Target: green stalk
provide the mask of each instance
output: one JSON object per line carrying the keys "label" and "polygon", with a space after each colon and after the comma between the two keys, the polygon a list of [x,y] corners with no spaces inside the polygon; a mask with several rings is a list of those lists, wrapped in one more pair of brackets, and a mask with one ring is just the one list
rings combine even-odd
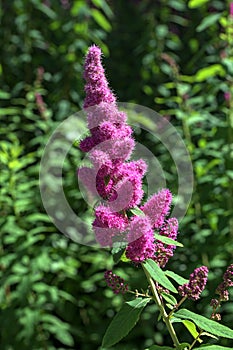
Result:
{"label": "green stalk", "polygon": [[190,346],[189,350],[193,349],[194,346],[204,331],[202,330],[201,330],[198,335],[194,340],[192,344]]}
{"label": "green stalk", "polygon": [[170,317],[167,313],[159,296],[154,282],[153,280],[142,264],[141,264],[151,288],[153,296],[153,298],[158,307],[163,320],[166,325],[174,344],[175,348],[178,349],[180,345],[176,334],[170,319]]}
{"label": "green stalk", "polygon": [[181,305],[187,298],[187,296],[186,296],[182,297],[182,298],[177,305],[174,306],[174,307],[168,315],[170,317],[171,317],[173,313],[177,310],[178,310],[178,309]]}

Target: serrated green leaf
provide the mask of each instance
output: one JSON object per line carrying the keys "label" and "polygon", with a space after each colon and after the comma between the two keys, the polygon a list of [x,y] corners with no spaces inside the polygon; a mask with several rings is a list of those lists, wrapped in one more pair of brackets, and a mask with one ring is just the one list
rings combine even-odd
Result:
{"label": "serrated green leaf", "polygon": [[182,322],[188,330],[195,340],[197,337],[197,341],[201,343],[202,342],[203,342],[199,337],[199,333],[196,328],[196,326],[192,321],[188,320],[183,320]]}
{"label": "serrated green leaf", "polygon": [[147,259],[143,264],[143,266],[152,278],[156,281],[161,285],[171,291],[175,293],[177,293],[177,291],[176,289],[166,276],[164,272],[153,259]]}
{"label": "serrated green leaf", "polygon": [[175,280],[179,285],[184,285],[182,284],[188,283],[188,279],[186,279],[181,276],[177,274],[172,271],[167,270],[165,271],[164,271],[166,276],[167,276]]}
{"label": "serrated green leaf", "polygon": [[168,237],[160,235],[156,233],[154,235],[156,239],[160,241],[165,244],[169,245],[180,246],[178,247],[183,247],[183,244],[180,243]]}
{"label": "serrated green leaf", "polygon": [[103,338],[102,347],[110,347],[117,343],[128,334],[138,321],[141,313],[143,309],[151,299],[149,298],[138,298],[134,300],[125,303],[120,310],[113,319],[108,328]]}
{"label": "serrated green leaf", "polygon": [[176,316],[183,319],[188,319],[192,320],[195,324],[203,330],[208,332],[217,336],[233,339],[233,330],[224,325],[220,324],[215,321],[208,319],[205,317],[197,314],[186,309],[181,309],[175,313],[175,317]]}

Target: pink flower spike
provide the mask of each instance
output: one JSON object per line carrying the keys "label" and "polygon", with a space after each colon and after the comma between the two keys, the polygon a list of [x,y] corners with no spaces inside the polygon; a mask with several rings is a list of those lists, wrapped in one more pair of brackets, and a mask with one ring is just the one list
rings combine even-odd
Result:
{"label": "pink flower spike", "polygon": [[153,258],[155,250],[154,239],[154,234],[149,221],[147,217],[137,216],[132,219],[130,226],[130,230],[128,235],[128,239],[129,243],[126,249],[126,257],[134,262],[139,263],[149,258]]}
{"label": "pink flower spike", "polygon": [[109,156],[112,161],[117,160],[121,160],[121,162],[122,162],[129,159],[135,146],[135,143],[132,137],[126,137],[123,139],[117,139],[109,140],[106,142],[101,143],[101,150],[104,152],[108,153]]}
{"label": "pink flower spike", "polygon": [[125,284],[125,283],[124,279],[119,276],[115,274],[110,270],[106,271],[105,270],[104,277],[107,284],[113,291],[116,294],[122,293],[123,294],[128,291],[128,284]]}
{"label": "pink flower spike", "polygon": [[160,233],[163,235],[168,237],[174,240],[176,240],[178,232],[178,220],[174,217],[172,217],[167,220],[165,224],[161,229]]}
{"label": "pink flower spike", "polygon": [[112,194],[109,199],[109,205],[113,211],[120,211],[125,210],[134,205],[131,204],[135,202],[135,190],[133,184],[127,178],[121,181],[120,181],[114,186]]}
{"label": "pink flower spike", "polygon": [[178,288],[179,294],[182,296],[186,296],[190,299],[197,300],[200,298],[200,295],[204,289],[207,282],[208,272],[208,268],[205,266],[201,266],[203,267],[196,268],[192,274],[190,275],[189,282],[183,285]]}
{"label": "pink flower spike", "polygon": [[101,246],[105,247],[109,246],[110,247],[112,246],[114,237],[115,237],[126,230],[128,223],[128,219],[121,214],[116,212],[112,212],[110,208],[103,205],[101,205],[95,208],[95,214],[96,218],[93,223],[93,229],[96,235],[96,239],[100,244]]}
{"label": "pink flower spike", "polygon": [[225,92],[224,95],[225,101],[229,102],[231,98],[231,93],[229,92]]}
{"label": "pink flower spike", "polygon": [[96,171],[92,168],[87,167],[83,167],[78,169],[77,174],[78,178],[83,186],[84,186],[86,191],[88,195],[94,197],[92,196],[99,198],[99,196],[96,187]]}
{"label": "pink flower spike", "polygon": [[[127,238],[129,243],[135,241],[142,236],[148,232],[152,230],[151,225],[149,219],[145,216],[134,216],[131,221],[130,226],[129,232]],[[154,241],[154,236],[153,239]]]}
{"label": "pink flower spike", "polygon": [[232,287],[233,285],[233,264],[232,264],[229,266],[228,267],[225,273],[224,274],[223,278],[224,282],[225,283],[227,287]]}
{"label": "pink flower spike", "polygon": [[101,51],[99,47],[94,45],[89,48],[86,58],[84,66],[84,77],[86,81],[85,89],[86,97],[84,103],[84,108],[88,108],[88,107],[100,104],[102,102],[111,103],[115,104],[115,97],[108,86],[108,83],[105,77],[104,70],[101,61]]}
{"label": "pink flower spike", "polygon": [[106,165],[110,168],[112,168],[112,163],[110,159],[109,158],[108,154],[102,151],[101,149],[95,148],[94,150],[89,153],[89,156],[90,160],[94,166],[97,172],[99,170],[102,165]]}
{"label": "pink flower spike", "polygon": [[230,16],[233,17],[233,2],[231,2],[230,5]]}
{"label": "pink flower spike", "polygon": [[[119,181],[115,188],[118,194],[124,196],[124,201],[127,206],[123,209],[128,209],[140,204],[144,193],[142,189],[142,178],[147,168],[146,163],[142,160],[137,160],[139,161],[134,161],[121,164],[116,170],[115,175],[116,179]],[[129,182],[132,186],[127,185]]]}
{"label": "pink flower spike", "polygon": [[163,225],[165,218],[169,212],[172,199],[172,195],[170,191],[167,189],[162,189],[162,190],[152,196],[141,209],[149,218],[151,221],[152,226],[157,229],[161,227]]}

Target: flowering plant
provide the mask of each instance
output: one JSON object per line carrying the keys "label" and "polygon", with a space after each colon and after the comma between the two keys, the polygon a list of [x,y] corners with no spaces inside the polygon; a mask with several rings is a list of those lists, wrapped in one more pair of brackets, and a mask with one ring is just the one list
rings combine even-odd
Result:
{"label": "flowering plant", "polygon": [[[102,202],[94,207],[95,217],[92,226],[97,242],[103,247],[111,247],[115,262],[122,260],[142,268],[148,281],[149,286],[147,292],[130,291],[128,286],[121,277],[110,271],[105,271],[105,280],[114,293],[132,293],[136,297],[131,301],[125,302],[118,314],[114,317],[105,334],[102,346],[106,348],[113,346],[129,333],[139,319],[141,313],[148,303],[155,302],[159,311],[159,319],[162,319],[172,339],[173,347],[153,345],[148,350],[195,349],[199,346],[203,347],[203,336],[214,338],[221,337],[233,339],[233,330],[217,322],[220,318],[219,309],[222,301],[228,301],[228,288],[233,286],[233,264],[228,267],[223,277],[223,282],[217,287],[216,292],[220,297],[211,300],[213,311],[210,319],[180,307],[187,299],[198,300],[207,283],[208,269],[205,265],[195,269],[188,280],[171,271],[165,270],[166,264],[172,256],[177,246],[183,246],[177,241],[178,229],[178,220],[174,217],[169,217],[172,200],[172,193],[165,187],[142,203],[144,194],[143,187],[143,177],[147,170],[147,164],[143,159],[135,160],[130,159],[135,146],[135,142],[132,136],[133,130],[127,123],[127,114],[118,110],[115,97],[108,85],[101,62],[101,50],[96,46],[91,46],[85,60],[84,72],[86,97],[84,104],[90,134],[80,141],[80,148],[83,152],[87,152],[93,167],[82,167],[78,172],[78,176],[87,189],[90,196],[99,196]],[[192,335],[194,341],[190,344],[180,342],[175,330],[175,323],[182,323]],[[211,344],[204,347],[211,350],[231,349]]]}

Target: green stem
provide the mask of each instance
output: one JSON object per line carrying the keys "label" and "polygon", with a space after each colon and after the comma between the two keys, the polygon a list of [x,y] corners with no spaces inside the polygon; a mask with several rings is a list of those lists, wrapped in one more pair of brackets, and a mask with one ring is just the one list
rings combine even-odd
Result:
{"label": "green stem", "polygon": [[177,337],[169,316],[166,311],[158,294],[155,284],[153,280],[142,264],[142,266],[146,276],[151,288],[153,296],[153,298],[156,303],[158,307],[163,320],[166,325],[174,344],[175,348],[178,349],[180,344]]}
{"label": "green stem", "polygon": [[169,314],[168,316],[171,317],[172,315],[180,306],[187,298],[187,296],[186,296],[182,297],[182,299],[178,302],[180,303],[176,304]]}
{"label": "green stem", "polygon": [[148,298],[152,298],[146,293],[142,294],[144,293],[139,293],[137,290],[135,291],[128,290],[127,293],[129,293],[133,294],[137,297],[140,296]]}
{"label": "green stem", "polygon": [[203,330],[201,330],[198,335],[194,340],[192,344],[190,346],[189,350],[191,350],[194,346],[203,332]]}

